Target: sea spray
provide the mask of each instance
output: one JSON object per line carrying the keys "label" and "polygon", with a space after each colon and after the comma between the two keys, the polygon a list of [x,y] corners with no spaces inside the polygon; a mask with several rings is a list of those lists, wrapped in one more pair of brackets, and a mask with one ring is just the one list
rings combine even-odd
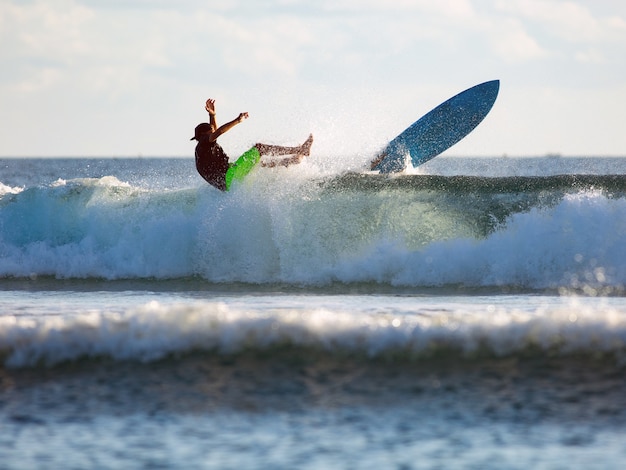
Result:
{"label": "sea spray", "polygon": [[168,279],[199,277],[211,282],[282,283],[297,285],[326,285],[332,283],[375,283],[394,286],[506,286],[532,289],[553,288],[598,289],[623,287],[626,282],[626,261],[622,248],[626,239],[626,199],[617,181],[595,178],[611,187],[592,189],[535,179],[520,186],[501,178],[477,181],[444,179],[434,185],[419,174],[363,187],[362,181],[326,184],[328,180],[293,179],[279,184],[280,173],[258,174],[226,194],[205,186],[173,190],[140,188],[111,177],[65,180],[5,193],[0,200],[0,277],[53,276],[57,278]]}

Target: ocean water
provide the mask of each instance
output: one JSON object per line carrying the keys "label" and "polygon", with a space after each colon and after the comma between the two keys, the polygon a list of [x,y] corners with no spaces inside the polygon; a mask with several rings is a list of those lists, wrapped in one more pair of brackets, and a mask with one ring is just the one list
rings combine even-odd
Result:
{"label": "ocean water", "polygon": [[256,170],[228,194],[212,189],[195,174],[192,159],[144,158],[114,159],[0,159],[0,469],[53,468],[409,468],[623,468],[626,455],[626,158],[552,157],[529,158],[438,158],[399,177],[361,173],[359,157],[336,159],[313,158],[297,167]]}

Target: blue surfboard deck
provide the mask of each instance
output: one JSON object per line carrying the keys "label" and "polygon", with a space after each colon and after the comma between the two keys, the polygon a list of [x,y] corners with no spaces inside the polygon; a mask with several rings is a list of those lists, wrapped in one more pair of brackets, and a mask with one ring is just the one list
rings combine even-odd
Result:
{"label": "blue surfboard deck", "polygon": [[499,90],[499,80],[492,80],[472,87],[458,94],[444,102],[426,114],[389,143],[381,152],[378,158],[385,156],[371,169],[386,173],[399,172],[405,170],[407,154],[411,159],[412,165],[415,167],[428,161],[457,143],[472,131],[484,119],[491,109],[497,97]]}

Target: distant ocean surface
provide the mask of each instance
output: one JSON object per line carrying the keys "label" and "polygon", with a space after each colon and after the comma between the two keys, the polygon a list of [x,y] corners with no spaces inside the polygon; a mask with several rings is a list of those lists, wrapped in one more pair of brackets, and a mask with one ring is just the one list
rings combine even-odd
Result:
{"label": "distant ocean surface", "polygon": [[440,157],[406,174],[391,177],[360,172],[358,161],[312,160],[291,168],[258,169],[227,194],[213,189],[197,175],[191,158],[8,158],[0,159],[0,469],[57,468],[317,468],[410,469],[435,468],[519,469],[624,468],[626,456],[626,158],[549,156],[533,158],[486,158]]}

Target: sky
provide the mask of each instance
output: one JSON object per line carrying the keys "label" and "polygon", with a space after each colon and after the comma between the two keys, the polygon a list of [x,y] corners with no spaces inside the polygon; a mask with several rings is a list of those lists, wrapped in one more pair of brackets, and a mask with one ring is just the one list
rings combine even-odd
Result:
{"label": "sky", "polygon": [[0,0],[0,156],[193,156],[194,143],[189,141],[198,122],[208,121],[203,102],[210,97],[216,100],[218,125],[247,110],[251,118],[219,139],[229,154],[236,154],[256,142],[297,144],[312,132],[316,138],[313,152],[331,157],[373,154],[414,121],[446,99],[475,84],[494,79],[501,80],[500,94],[490,114],[474,132],[445,153],[451,155],[486,156],[597,155],[626,156],[626,0],[218,0]]}

